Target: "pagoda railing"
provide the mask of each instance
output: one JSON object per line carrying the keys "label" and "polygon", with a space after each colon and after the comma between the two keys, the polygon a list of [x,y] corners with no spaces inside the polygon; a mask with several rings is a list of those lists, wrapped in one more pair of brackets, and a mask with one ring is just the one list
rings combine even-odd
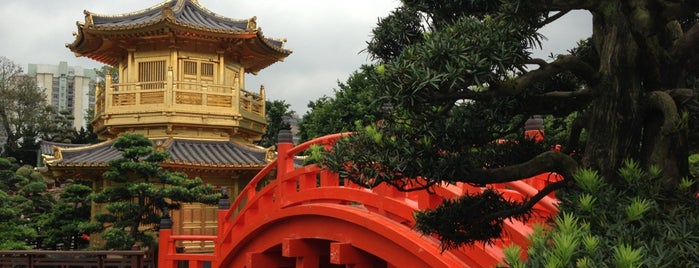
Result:
{"label": "pagoda railing", "polygon": [[243,115],[264,116],[265,106],[264,93],[255,93],[227,85],[181,81],[174,81],[170,84],[166,81],[114,83],[107,86],[106,90],[98,90],[95,102],[95,113],[96,119],[108,110],[110,114],[115,114],[141,112],[198,112],[206,111],[207,113],[228,116]]}

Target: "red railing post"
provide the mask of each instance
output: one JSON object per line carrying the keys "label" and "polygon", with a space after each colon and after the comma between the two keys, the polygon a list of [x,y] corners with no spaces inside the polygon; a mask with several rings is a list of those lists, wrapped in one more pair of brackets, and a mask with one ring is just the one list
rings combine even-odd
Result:
{"label": "red railing post", "polygon": [[289,172],[289,169],[293,169],[293,156],[289,156],[288,153],[293,147],[293,137],[291,131],[287,129],[281,129],[278,135],[277,152],[277,159],[278,157],[277,166],[277,179],[281,179],[285,173]]}
{"label": "red railing post", "polygon": [[172,235],[172,222],[169,216],[167,211],[164,211],[163,216],[161,220],[159,228],[158,245],[158,261],[157,266],[161,268],[175,268],[176,266],[170,255],[174,253],[174,244],[169,242]]}
{"label": "red railing post", "polygon": [[442,197],[438,195],[429,193],[430,192],[424,191],[419,191],[417,195],[417,203],[418,209],[422,210],[429,209],[433,209],[443,202]]}
{"label": "red railing post", "polygon": [[215,243],[214,250],[214,255],[217,257],[223,254],[221,246],[228,237],[221,235],[227,228],[230,224],[230,219],[226,218],[231,207],[231,202],[230,198],[227,193],[227,188],[222,186],[221,193],[222,195],[218,202],[217,219],[217,239],[213,242]]}
{"label": "red railing post", "polygon": [[295,191],[296,187],[296,183],[294,182],[285,181],[286,174],[294,169],[294,155],[289,155],[289,151],[293,148],[293,135],[289,129],[281,129],[278,135],[277,152],[277,170],[276,179],[280,185],[276,189],[281,200],[278,204],[280,205],[284,203],[285,193]]}

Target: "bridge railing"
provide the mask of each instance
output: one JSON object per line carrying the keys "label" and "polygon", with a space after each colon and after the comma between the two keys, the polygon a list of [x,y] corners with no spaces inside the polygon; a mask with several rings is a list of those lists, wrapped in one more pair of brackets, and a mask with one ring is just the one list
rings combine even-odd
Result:
{"label": "bridge railing", "polygon": [[[220,261],[239,241],[237,237],[253,228],[254,224],[263,221],[267,212],[301,204],[318,203],[330,203],[361,207],[412,228],[415,224],[413,213],[417,210],[432,209],[441,204],[443,200],[460,196],[467,192],[472,193],[483,191],[484,188],[462,183],[435,186],[431,191],[402,192],[386,184],[382,184],[372,189],[366,189],[347,180],[341,180],[338,174],[325,170],[314,164],[297,167],[295,161],[297,155],[315,144],[329,147],[348,133],[343,133],[325,136],[294,147],[290,141],[286,142],[279,140],[277,158],[260,171],[241,192],[229,207],[222,207],[218,213],[218,236],[194,236],[172,235],[171,230],[160,228],[160,267],[174,267],[178,261],[189,261],[189,267],[204,267],[204,263]],[[549,181],[556,180],[557,174],[543,174],[533,178],[522,181],[491,185],[509,197],[520,200],[533,195]],[[175,246],[180,241],[215,241],[214,253],[204,254],[195,254],[177,253]],[[524,246],[527,242],[526,234],[530,233],[524,224],[509,223],[505,227],[505,231],[511,237],[507,240]],[[540,212],[542,218],[556,211],[555,198],[546,197],[534,208]],[[472,254],[472,249],[461,249],[461,254]]]}

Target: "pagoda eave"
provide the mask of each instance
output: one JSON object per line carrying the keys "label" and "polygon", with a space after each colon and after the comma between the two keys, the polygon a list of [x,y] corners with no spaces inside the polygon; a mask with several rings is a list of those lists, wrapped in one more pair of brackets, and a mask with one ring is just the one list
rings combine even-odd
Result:
{"label": "pagoda eave", "polygon": [[[116,66],[123,60],[123,56],[128,49],[138,48],[149,45],[157,45],[171,47],[185,47],[189,44],[201,44],[210,46],[226,52],[227,56],[240,61],[248,73],[255,73],[289,56],[292,51],[278,47],[265,37],[258,31],[241,31],[237,32],[217,31],[206,31],[202,29],[191,29],[175,23],[167,22],[144,26],[137,29],[113,29],[82,26],[74,43],[65,45],[78,56],[84,56],[108,65]],[[275,41],[281,43],[284,41]]]}

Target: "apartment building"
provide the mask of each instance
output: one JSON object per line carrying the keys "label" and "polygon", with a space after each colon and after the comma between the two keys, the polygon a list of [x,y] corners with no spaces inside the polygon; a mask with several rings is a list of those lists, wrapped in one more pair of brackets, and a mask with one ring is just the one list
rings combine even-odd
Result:
{"label": "apartment building", "polygon": [[65,110],[69,111],[74,116],[73,127],[77,129],[87,126],[90,122],[87,122],[85,115],[87,110],[94,105],[94,93],[97,76],[95,70],[76,66],[68,66],[67,62],[61,61],[58,65],[40,64],[28,64],[27,75],[36,78],[37,86],[45,91],[48,104],[49,103],[60,111]]}

